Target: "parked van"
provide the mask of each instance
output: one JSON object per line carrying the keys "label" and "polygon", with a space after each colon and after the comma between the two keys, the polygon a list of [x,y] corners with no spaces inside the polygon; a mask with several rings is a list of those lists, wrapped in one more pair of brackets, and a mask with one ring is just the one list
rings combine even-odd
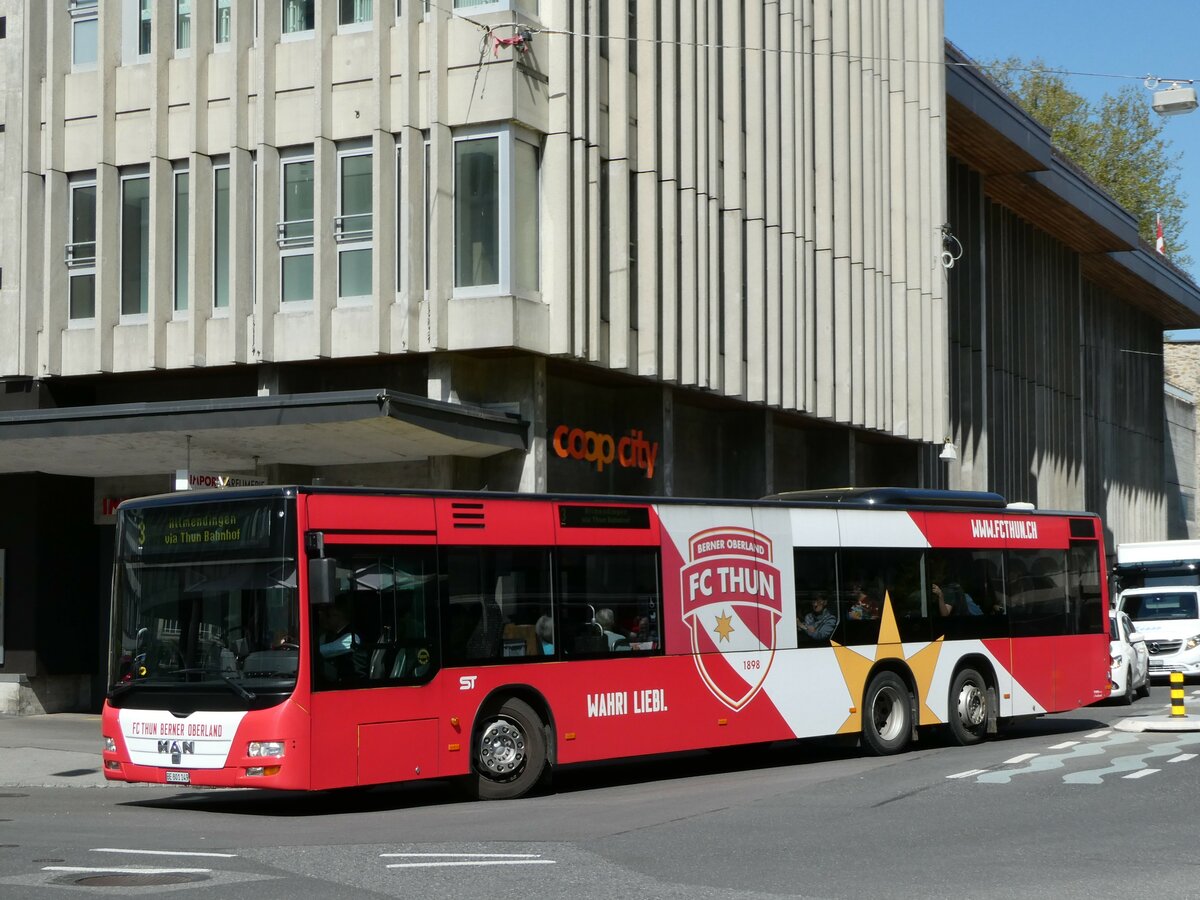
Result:
{"label": "parked van", "polygon": [[1144,636],[1149,656],[1149,676],[1167,677],[1172,671],[1180,671],[1186,676],[1200,676],[1200,586],[1186,585],[1128,588],[1121,593],[1118,600],[1118,609],[1128,614],[1138,632]]}

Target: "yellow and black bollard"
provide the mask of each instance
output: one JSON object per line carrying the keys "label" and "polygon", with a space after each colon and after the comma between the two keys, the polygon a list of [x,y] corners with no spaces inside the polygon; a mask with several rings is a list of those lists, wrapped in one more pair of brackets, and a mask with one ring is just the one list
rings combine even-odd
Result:
{"label": "yellow and black bollard", "polygon": [[1171,717],[1186,717],[1186,713],[1184,703],[1184,687],[1183,689],[1184,678],[1183,673],[1178,671],[1173,671],[1170,673],[1171,695]]}

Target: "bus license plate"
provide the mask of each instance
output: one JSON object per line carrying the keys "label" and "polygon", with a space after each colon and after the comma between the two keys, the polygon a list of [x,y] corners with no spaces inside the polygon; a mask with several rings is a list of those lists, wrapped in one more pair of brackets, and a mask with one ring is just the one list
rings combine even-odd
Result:
{"label": "bus license plate", "polygon": [[190,784],[190,772],[186,771],[166,771],[166,783]]}

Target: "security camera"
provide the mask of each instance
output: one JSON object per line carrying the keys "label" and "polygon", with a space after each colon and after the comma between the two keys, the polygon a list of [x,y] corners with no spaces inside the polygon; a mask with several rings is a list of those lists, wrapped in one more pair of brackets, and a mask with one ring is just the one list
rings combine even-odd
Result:
{"label": "security camera", "polygon": [[1196,109],[1198,105],[1196,88],[1190,87],[1177,87],[1153,92],[1152,107],[1156,113],[1166,116],[1184,114]]}

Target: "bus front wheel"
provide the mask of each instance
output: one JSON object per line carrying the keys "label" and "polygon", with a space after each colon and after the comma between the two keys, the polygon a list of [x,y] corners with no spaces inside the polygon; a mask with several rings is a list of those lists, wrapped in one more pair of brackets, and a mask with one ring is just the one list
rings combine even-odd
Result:
{"label": "bus front wheel", "polygon": [[478,727],[473,756],[474,771],[471,776],[475,794],[480,800],[514,799],[524,795],[537,785],[546,766],[547,757],[545,732],[542,720],[529,704],[515,697],[508,697],[498,708],[482,717]]}
{"label": "bus front wheel", "polygon": [[977,743],[985,739],[988,721],[988,687],[983,677],[974,669],[965,668],[955,676],[950,693],[950,706],[949,715],[951,731],[956,741],[962,746]]}
{"label": "bus front wheel", "polygon": [[863,740],[870,750],[878,755],[887,755],[901,752],[907,747],[912,731],[912,712],[910,694],[903,680],[893,672],[884,671],[873,677],[864,696],[862,731]]}

